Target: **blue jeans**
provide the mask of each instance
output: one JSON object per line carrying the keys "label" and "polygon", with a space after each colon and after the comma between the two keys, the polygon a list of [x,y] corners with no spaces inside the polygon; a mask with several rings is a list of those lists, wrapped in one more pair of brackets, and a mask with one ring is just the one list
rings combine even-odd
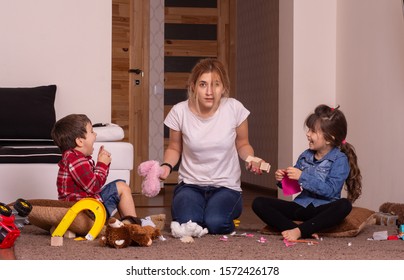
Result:
{"label": "blue jeans", "polygon": [[224,187],[202,186],[180,183],[174,190],[173,200],[171,209],[172,215],[172,219],[180,224],[190,221],[195,222],[201,226],[208,229],[210,234],[225,234],[233,232],[235,227],[233,220],[239,217],[242,211],[242,198],[241,193]]}
{"label": "blue jeans", "polygon": [[116,183],[120,181],[126,182],[123,180],[119,179],[111,182],[103,186],[102,191],[101,189],[100,195],[103,201],[103,205],[105,206],[107,214],[107,218],[112,217],[118,211],[117,207],[120,201],[120,198],[118,194]]}

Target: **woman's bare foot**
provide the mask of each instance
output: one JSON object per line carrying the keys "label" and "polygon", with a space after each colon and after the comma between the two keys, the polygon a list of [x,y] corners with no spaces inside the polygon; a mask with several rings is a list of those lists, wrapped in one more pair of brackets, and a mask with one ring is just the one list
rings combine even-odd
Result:
{"label": "woman's bare foot", "polygon": [[296,228],[288,230],[286,230],[281,233],[284,238],[289,241],[298,240],[301,236],[301,232],[299,228],[297,226]]}

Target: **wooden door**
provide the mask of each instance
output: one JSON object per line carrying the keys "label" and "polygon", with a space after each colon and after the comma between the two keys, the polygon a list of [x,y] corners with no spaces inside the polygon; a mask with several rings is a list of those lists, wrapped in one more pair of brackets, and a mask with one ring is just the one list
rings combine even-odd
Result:
{"label": "wooden door", "polygon": [[[165,56],[164,63],[164,118],[174,104],[187,99],[187,93],[186,86],[189,73],[200,58],[213,57],[220,59],[227,66],[232,84],[235,85],[234,80],[234,63],[235,21],[235,0],[165,0],[165,36],[164,52]],[[177,183],[178,172],[174,171],[167,179],[164,183],[171,184]],[[165,139],[164,143],[165,149],[168,144],[169,129],[165,126],[164,135]]]}
{"label": "wooden door", "polygon": [[112,78],[111,100],[112,112],[111,121],[121,126],[125,133],[124,141],[132,142],[134,149],[134,169],[131,173],[131,188],[136,193],[140,192],[141,179],[136,170],[137,166],[143,161],[148,160],[148,67],[149,9],[149,0],[112,0]]}

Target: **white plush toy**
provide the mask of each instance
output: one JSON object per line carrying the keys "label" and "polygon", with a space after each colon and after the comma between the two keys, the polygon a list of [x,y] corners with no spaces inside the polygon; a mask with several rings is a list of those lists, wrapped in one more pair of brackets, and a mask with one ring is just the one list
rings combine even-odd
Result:
{"label": "white plush toy", "polygon": [[173,237],[178,238],[180,238],[182,242],[189,243],[193,242],[193,238],[191,237],[201,237],[209,232],[207,228],[203,228],[196,223],[190,220],[186,223],[184,223],[180,225],[178,222],[174,221],[171,222],[171,230]]}

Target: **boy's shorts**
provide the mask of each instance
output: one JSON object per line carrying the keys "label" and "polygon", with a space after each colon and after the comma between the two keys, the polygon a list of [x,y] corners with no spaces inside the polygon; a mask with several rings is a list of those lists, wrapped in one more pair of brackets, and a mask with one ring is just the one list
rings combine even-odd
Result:
{"label": "boy's shorts", "polygon": [[120,201],[120,198],[118,194],[116,183],[120,181],[127,183],[125,182],[127,181],[120,179],[113,181],[103,186],[102,190],[100,194],[103,201],[103,204],[106,209],[107,214],[107,218],[108,218],[114,215],[118,211],[117,207]]}

